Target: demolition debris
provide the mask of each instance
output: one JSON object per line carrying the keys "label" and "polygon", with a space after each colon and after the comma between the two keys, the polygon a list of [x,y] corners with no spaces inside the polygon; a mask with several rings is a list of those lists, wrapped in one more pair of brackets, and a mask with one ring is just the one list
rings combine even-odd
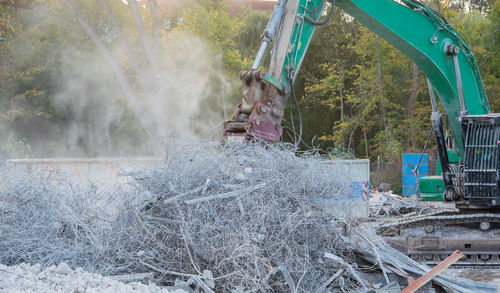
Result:
{"label": "demolition debris", "polygon": [[[72,268],[80,267],[85,271],[111,276],[152,272],[151,278],[155,283],[173,290],[216,292],[269,291],[278,292],[325,292],[329,291],[384,292],[398,292],[408,285],[407,277],[416,279],[431,269],[410,259],[387,245],[368,224],[358,224],[335,218],[324,206],[325,198],[333,202],[351,193],[345,165],[339,164],[335,170],[335,157],[329,165],[324,164],[324,157],[315,152],[296,153],[293,145],[277,144],[264,147],[257,145],[237,145],[227,146],[211,141],[203,142],[177,138],[165,143],[165,159],[148,170],[126,174],[133,177],[131,187],[85,188],[58,174],[31,177],[18,170],[5,166],[0,169],[0,235],[7,235],[0,238],[0,262],[11,267],[25,263],[40,264],[40,270],[65,262]],[[486,284],[447,276],[443,273],[434,278],[433,282],[451,292],[496,292],[496,288]],[[113,205],[113,213],[106,209]]]}

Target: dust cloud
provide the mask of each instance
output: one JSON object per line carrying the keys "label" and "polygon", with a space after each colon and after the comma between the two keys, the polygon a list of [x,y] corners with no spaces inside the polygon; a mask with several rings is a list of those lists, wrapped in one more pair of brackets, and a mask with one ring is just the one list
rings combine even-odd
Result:
{"label": "dust cloud", "polygon": [[[71,114],[70,121],[63,131],[64,141],[69,153],[77,153],[83,150],[99,156],[119,153],[150,154],[158,152],[158,142],[165,137],[166,132],[174,131],[181,134],[194,137],[218,125],[222,120],[222,102],[220,98],[220,88],[210,80],[223,82],[217,58],[213,58],[209,48],[203,40],[189,33],[181,33],[163,44],[158,60],[159,74],[155,78],[149,75],[141,76],[145,79],[146,86],[135,84],[134,93],[140,105],[143,116],[149,126],[149,137],[131,112],[127,110],[129,106],[125,100],[114,73],[100,53],[96,50],[85,58],[68,64],[62,73],[62,82],[54,101],[54,108]],[[119,56],[122,48],[118,47],[113,50],[113,56]],[[132,120],[135,125],[126,125]],[[215,107],[210,108],[210,104],[216,103]],[[130,138],[140,137],[141,141]]]}
{"label": "dust cloud", "polygon": [[[29,120],[28,125],[22,129],[11,129],[9,134],[23,140],[25,146],[30,150],[26,157],[118,156],[139,155],[156,155],[161,152],[160,141],[165,138],[165,133],[173,131],[186,136],[212,135],[220,135],[224,107],[222,98],[230,92],[230,83],[224,80],[220,56],[213,52],[209,45],[199,37],[191,33],[180,30],[171,33],[166,37],[160,39],[157,62],[157,74],[153,75],[137,34],[126,31],[128,37],[132,36],[136,39],[126,39],[132,47],[135,61],[140,68],[140,72],[135,71],[122,43],[117,39],[116,33],[110,33],[108,39],[101,37],[104,44],[123,71],[132,89],[134,98],[140,107],[141,117],[137,117],[127,100],[116,74],[100,50],[89,41],[82,30],[73,23],[72,33],[81,34],[82,43],[69,43],[62,47],[52,48],[45,58],[48,67],[60,63],[60,70],[51,73],[50,79],[55,89],[49,102],[55,116],[50,119]],[[14,42],[14,49],[25,50],[37,45],[38,40],[31,39]],[[40,14],[33,18],[41,22],[53,16]],[[141,119],[147,122],[147,131],[140,122]]]}

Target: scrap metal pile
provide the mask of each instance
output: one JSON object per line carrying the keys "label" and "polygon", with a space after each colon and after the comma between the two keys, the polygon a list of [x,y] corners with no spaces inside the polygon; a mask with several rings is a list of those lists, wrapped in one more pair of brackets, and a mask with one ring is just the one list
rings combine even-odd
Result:
{"label": "scrap metal pile", "polygon": [[[148,170],[132,173],[131,188],[83,188],[61,175],[30,178],[23,171],[5,167],[0,168],[0,262],[9,266],[24,263],[39,263],[44,267],[65,261],[72,268],[79,267],[106,275],[153,272],[156,283],[179,289],[218,292],[268,291],[273,292],[336,292],[344,290],[396,292],[407,285],[405,276],[419,277],[430,269],[413,261],[389,247],[366,227],[362,229],[335,218],[324,207],[325,199],[343,199],[350,191],[345,164],[324,164],[324,158],[315,152],[296,154],[292,145],[280,144],[263,147],[257,145],[224,146],[217,142],[204,142],[173,138],[166,143],[164,161]],[[491,286],[457,278],[437,277],[435,281],[449,292],[496,292]]]}

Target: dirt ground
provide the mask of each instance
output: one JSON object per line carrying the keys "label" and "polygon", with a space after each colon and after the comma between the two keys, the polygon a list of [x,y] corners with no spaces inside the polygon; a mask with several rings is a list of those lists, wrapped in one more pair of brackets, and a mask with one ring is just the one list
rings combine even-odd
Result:
{"label": "dirt ground", "polygon": [[450,268],[442,272],[455,277],[461,277],[469,279],[474,281],[478,281],[496,285],[497,287],[497,292],[500,292],[500,269],[456,269]]}

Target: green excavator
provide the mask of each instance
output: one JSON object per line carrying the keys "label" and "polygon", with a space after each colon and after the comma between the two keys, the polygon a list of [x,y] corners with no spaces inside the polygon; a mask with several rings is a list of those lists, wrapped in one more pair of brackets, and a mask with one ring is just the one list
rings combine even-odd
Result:
{"label": "green excavator", "polygon": [[[278,141],[282,133],[281,121],[285,104],[289,96],[294,96],[293,86],[316,28],[330,20],[334,7],[338,7],[386,40],[416,63],[427,77],[432,108],[431,119],[439,156],[438,176],[420,177],[419,192],[421,198],[441,198],[446,201],[455,203],[458,209],[494,209],[500,206],[499,170],[500,124],[500,114],[491,113],[480,72],[470,48],[464,38],[448,24],[447,20],[438,12],[418,0],[279,0],[262,37],[262,43],[251,70],[241,71],[243,86],[242,100],[231,119],[225,122],[225,136],[230,138],[239,137],[247,139],[258,138],[273,142]],[[443,128],[443,118],[437,107],[436,95],[439,99],[446,113],[454,138],[454,149],[450,149]],[[258,69],[267,47],[273,45],[268,71]],[[329,11],[325,16],[322,12],[330,1]]]}
{"label": "green excavator", "polygon": [[[386,226],[391,232],[385,236],[392,237],[392,245],[416,259],[429,263],[438,262],[442,256],[459,249],[467,255],[467,264],[481,264],[500,265],[500,235],[470,235],[457,230],[446,236],[441,228],[452,226],[477,225],[483,233],[492,233],[490,227],[500,224],[500,150],[500,114],[491,113],[481,76],[473,54],[466,41],[447,21],[443,15],[417,0],[278,0],[272,15],[262,35],[262,42],[252,68],[241,72],[240,76],[243,83],[242,99],[231,118],[224,123],[224,134],[227,140],[248,140],[257,139],[272,142],[278,141],[282,134],[281,122],[288,97],[296,99],[293,86],[315,31],[317,27],[326,23],[331,17],[333,10],[338,7],[408,56],[423,72],[427,78],[432,108],[431,120],[439,157],[438,175],[419,178],[418,196],[424,200],[440,200],[455,204],[455,210],[423,216]],[[453,144],[443,129],[443,118],[437,107],[436,96],[440,100],[451,129]],[[268,46],[272,46],[268,70],[258,70]],[[420,232],[402,233],[401,227],[425,228],[419,237],[414,236]]]}

